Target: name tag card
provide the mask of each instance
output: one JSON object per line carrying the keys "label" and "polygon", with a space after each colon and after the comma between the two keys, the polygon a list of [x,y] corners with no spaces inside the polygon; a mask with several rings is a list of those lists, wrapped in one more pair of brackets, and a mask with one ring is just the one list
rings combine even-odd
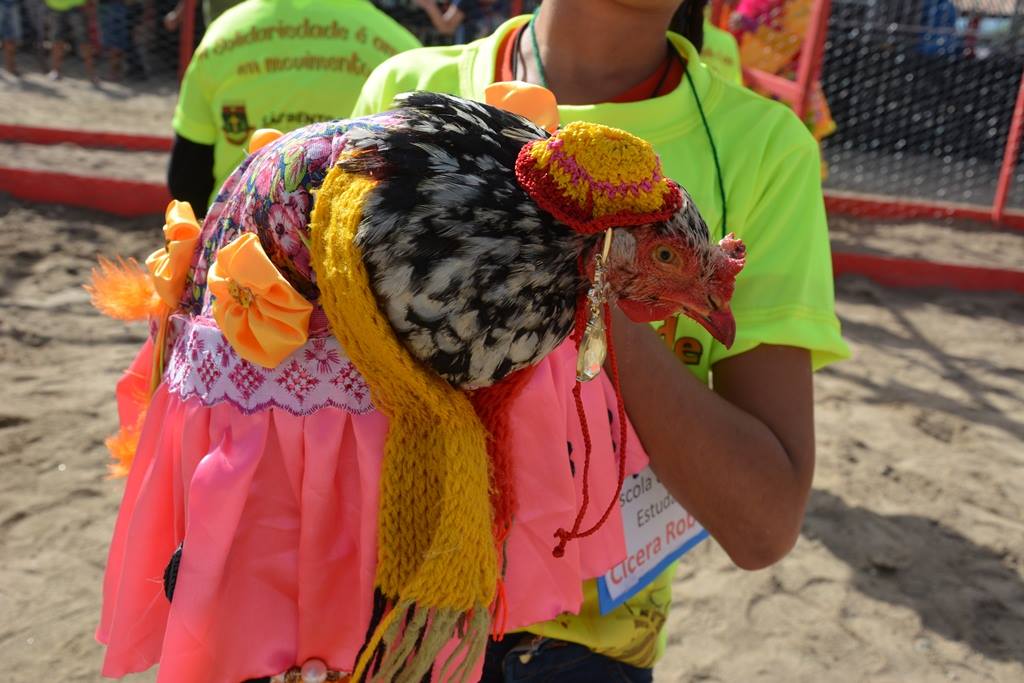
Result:
{"label": "name tag card", "polygon": [[597,580],[600,614],[607,614],[644,588],[672,563],[710,535],[671,495],[648,467],[625,481],[620,498],[620,509],[623,520],[627,552],[626,558]]}

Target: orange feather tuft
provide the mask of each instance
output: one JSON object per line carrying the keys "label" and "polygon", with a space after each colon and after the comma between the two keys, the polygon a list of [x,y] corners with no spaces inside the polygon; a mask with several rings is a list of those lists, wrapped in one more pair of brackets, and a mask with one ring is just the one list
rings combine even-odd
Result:
{"label": "orange feather tuft", "polygon": [[145,413],[139,415],[139,423],[131,426],[124,426],[116,433],[105,440],[105,444],[115,462],[108,465],[109,474],[110,478],[122,478],[127,476],[130,470],[138,445],[141,430],[140,426]]}
{"label": "orange feather tuft", "polygon": [[102,313],[112,318],[128,322],[144,320],[158,311],[160,301],[156,294],[149,274],[141,268],[135,260],[118,258],[115,262],[100,256],[98,267],[93,269],[90,283],[83,286],[90,295],[93,306]]}

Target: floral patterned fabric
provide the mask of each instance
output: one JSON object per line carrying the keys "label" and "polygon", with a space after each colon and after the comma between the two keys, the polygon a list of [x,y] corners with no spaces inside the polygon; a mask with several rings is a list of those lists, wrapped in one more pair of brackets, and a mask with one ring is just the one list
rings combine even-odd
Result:
{"label": "floral patterned fabric", "polygon": [[245,232],[257,233],[264,250],[281,273],[304,297],[315,303],[319,295],[310,261],[308,217],[312,208],[313,194],[346,147],[346,133],[354,126],[373,128],[389,125],[392,115],[384,114],[355,121],[340,120],[313,124],[284,135],[242,162],[221,188],[204,222],[200,242],[182,301],[183,309],[195,315],[209,315],[212,301],[206,286],[207,272],[219,249]]}
{"label": "floral patterned fabric", "polygon": [[[336,407],[357,415],[373,410],[366,384],[330,331],[322,310],[317,303],[319,292],[310,260],[308,219],[316,190],[346,147],[346,132],[356,126],[373,128],[393,122],[392,115],[385,114],[356,121],[338,120],[311,125],[282,136],[242,162],[221,188],[204,222],[183,293],[179,315],[173,316],[164,378],[170,392],[184,399],[198,398],[205,407],[227,402],[246,415],[274,407],[298,416],[309,415],[324,407]],[[314,304],[308,342],[274,368],[262,368],[239,357],[212,320],[213,298],[206,279],[219,250],[244,233],[254,233],[274,266],[302,296]]]}

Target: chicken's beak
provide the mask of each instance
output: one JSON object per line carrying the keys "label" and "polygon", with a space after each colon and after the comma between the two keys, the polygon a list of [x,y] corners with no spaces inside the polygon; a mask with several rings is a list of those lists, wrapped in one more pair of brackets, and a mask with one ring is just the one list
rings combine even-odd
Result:
{"label": "chicken's beak", "polygon": [[684,314],[694,320],[708,331],[713,337],[727,348],[731,347],[735,339],[736,325],[733,315],[728,308],[718,308],[707,313],[698,313],[688,309],[684,309]]}
{"label": "chicken's beak", "polygon": [[730,348],[734,344],[736,329],[736,325],[734,317],[729,309],[720,309],[709,314],[706,318],[706,323],[702,323],[715,339],[722,343],[726,348]]}

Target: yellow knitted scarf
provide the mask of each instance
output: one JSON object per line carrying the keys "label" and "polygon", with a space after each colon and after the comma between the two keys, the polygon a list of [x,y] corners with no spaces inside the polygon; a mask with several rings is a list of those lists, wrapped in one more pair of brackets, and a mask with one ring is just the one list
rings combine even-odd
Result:
{"label": "yellow knitted scarf", "polygon": [[318,192],[311,220],[311,254],[321,293],[321,303],[334,333],[369,385],[374,406],[390,419],[381,477],[376,584],[391,608],[373,628],[353,671],[353,680],[420,681],[448,641],[461,636],[460,644],[444,665],[441,680],[465,680],[485,648],[498,576],[496,549],[493,541],[486,432],[467,397],[410,356],[398,341],[386,317],[381,313],[355,239],[367,195],[377,182],[334,167]]}

